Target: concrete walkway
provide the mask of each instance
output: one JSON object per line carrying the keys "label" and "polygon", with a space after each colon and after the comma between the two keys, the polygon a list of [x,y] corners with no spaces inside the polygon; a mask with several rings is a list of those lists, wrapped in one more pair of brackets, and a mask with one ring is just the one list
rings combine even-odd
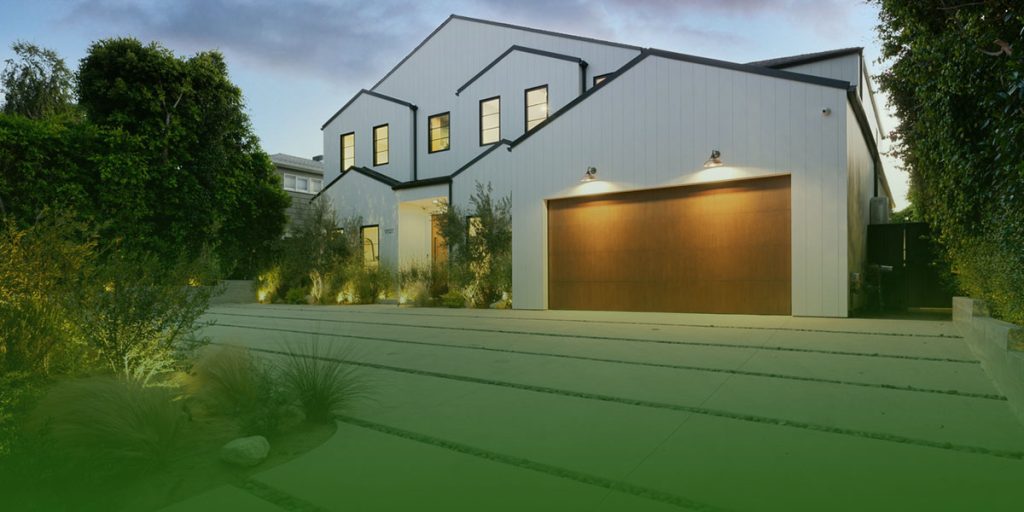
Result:
{"label": "concrete walkway", "polygon": [[338,434],[319,449],[253,477],[243,488],[222,488],[179,504],[167,510],[223,510],[232,503],[249,510],[517,510],[969,510],[994,510],[1021,507],[1020,483],[1024,477],[1024,430],[949,322],[587,312],[409,309],[386,306],[323,307],[262,305],[224,306],[209,312],[218,324],[205,330],[215,341],[271,350],[315,340],[323,346],[344,346],[344,358],[356,362],[373,395],[340,419]]}

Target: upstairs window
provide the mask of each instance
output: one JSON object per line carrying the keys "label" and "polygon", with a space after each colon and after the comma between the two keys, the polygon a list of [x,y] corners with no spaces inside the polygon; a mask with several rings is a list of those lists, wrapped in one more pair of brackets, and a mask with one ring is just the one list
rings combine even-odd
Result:
{"label": "upstairs window", "polygon": [[284,190],[314,194],[319,192],[322,188],[322,180],[293,174],[283,173],[283,186]]}
{"label": "upstairs window", "polygon": [[433,153],[443,151],[450,149],[450,113],[446,112],[428,117],[429,141],[428,153]]}
{"label": "upstairs window", "polygon": [[526,130],[528,132],[548,118],[548,90],[547,85],[531,88],[525,91],[525,106]]}
{"label": "upstairs window", "polygon": [[606,74],[599,75],[593,77],[593,86],[596,86],[603,82],[608,78],[611,76],[611,72]]}
{"label": "upstairs window", "polygon": [[387,124],[373,127],[373,142],[374,158],[373,160],[374,166],[386,165],[389,161],[389,129]]}
{"label": "upstairs window", "polygon": [[480,120],[480,146],[496,143],[500,140],[500,96],[482,100],[481,99],[479,108]]}
{"label": "upstairs window", "polygon": [[360,237],[362,241],[363,251],[363,262],[365,267],[374,268],[378,266],[380,257],[379,250],[379,225],[369,225],[360,227]]}
{"label": "upstairs window", "polygon": [[310,193],[314,194],[319,193],[322,189],[322,179],[311,178],[310,181]]}
{"label": "upstairs window", "polygon": [[345,171],[354,166],[355,164],[355,144],[354,131],[346,134],[341,135],[340,141],[341,151],[341,171]]}

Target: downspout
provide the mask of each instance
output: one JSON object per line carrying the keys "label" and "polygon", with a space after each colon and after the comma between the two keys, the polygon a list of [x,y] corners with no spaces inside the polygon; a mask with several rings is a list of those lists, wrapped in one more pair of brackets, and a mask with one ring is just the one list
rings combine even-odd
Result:
{"label": "downspout", "polygon": [[418,177],[418,159],[417,136],[417,115],[418,108],[414,105],[410,106],[412,118],[412,180],[416,181]]}
{"label": "downspout", "polygon": [[580,96],[586,92],[586,71],[588,67],[588,63],[581,59],[579,64],[580,68]]}

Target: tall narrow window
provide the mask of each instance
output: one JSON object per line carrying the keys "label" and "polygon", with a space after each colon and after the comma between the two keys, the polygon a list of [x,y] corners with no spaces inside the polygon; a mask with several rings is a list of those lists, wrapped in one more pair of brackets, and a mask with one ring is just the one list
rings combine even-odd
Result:
{"label": "tall narrow window", "polygon": [[360,227],[360,235],[363,247],[363,262],[365,267],[378,267],[380,255],[379,253],[379,226],[374,225]]}
{"label": "tall narrow window", "polygon": [[447,112],[428,117],[429,141],[429,145],[428,152],[431,153],[448,150],[450,147],[450,114]]}
{"label": "tall narrow window", "polygon": [[373,132],[374,166],[386,165],[389,161],[389,129],[387,124],[373,127]]}
{"label": "tall narrow window", "polygon": [[479,108],[480,112],[480,146],[496,143],[500,140],[500,96],[482,100],[481,99]]}
{"label": "tall narrow window", "polygon": [[548,92],[547,85],[525,90],[525,105],[526,131],[529,131],[548,118]]}
{"label": "tall narrow window", "polygon": [[341,135],[340,143],[341,149],[341,170],[344,171],[355,165],[355,142],[354,131],[346,134]]}

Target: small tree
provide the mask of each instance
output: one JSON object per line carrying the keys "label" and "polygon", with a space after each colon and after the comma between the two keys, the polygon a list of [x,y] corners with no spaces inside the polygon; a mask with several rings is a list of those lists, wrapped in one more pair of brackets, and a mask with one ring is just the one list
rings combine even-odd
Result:
{"label": "small tree", "polygon": [[508,195],[495,201],[492,197],[493,189],[490,184],[484,185],[478,182],[467,211],[455,205],[444,204],[441,220],[441,230],[449,246],[449,282],[464,294],[468,302],[477,307],[484,307],[503,298],[504,293],[511,296],[511,239],[511,200]]}
{"label": "small tree", "polygon": [[22,41],[13,43],[12,49],[20,60],[10,59],[5,60],[5,67],[0,77],[0,84],[4,91],[4,103],[2,111],[7,114],[19,115],[35,119],[39,119],[73,112],[73,75],[55,51]]}

